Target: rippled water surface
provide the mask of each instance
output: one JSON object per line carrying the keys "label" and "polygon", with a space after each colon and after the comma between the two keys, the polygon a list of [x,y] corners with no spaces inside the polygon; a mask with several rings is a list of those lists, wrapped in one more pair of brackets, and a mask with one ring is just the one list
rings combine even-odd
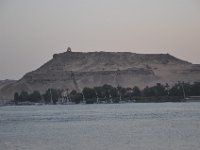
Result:
{"label": "rippled water surface", "polygon": [[8,106],[0,107],[0,150],[200,150],[200,103],[166,103],[136,104],[110,104],[88,105],[44,106]]}

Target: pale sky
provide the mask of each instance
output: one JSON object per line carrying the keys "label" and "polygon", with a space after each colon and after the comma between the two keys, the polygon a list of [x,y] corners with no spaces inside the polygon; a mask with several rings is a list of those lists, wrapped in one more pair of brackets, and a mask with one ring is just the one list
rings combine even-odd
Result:
{"label": "pale sky", "polygon": [[126,51],[138,53],[169,53],[179,58],[195,63],[200,63],[200,0],[0,0],[0,79],[18,79],[28,72],[36,69],[47,61],[51,59],[53,54],[63,52],[70,46],[73,51],[79,51],[83,52],[92,51]]}

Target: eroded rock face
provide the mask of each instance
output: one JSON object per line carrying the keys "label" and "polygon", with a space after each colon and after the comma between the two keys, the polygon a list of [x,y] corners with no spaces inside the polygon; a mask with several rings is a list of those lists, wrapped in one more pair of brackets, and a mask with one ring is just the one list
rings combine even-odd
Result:
{"label": "eroded rock face", "polygon": [[172,84],[178,81],[192,82],[196,81],[200,81],[200,65],[194,65],[190,63],[176,58],[168,54],[138,54],[126,52],[120,52],[116,53],[112,52],[91,52],[87,53],[75,52],[66,52],[59,54],[54,54],[52,59],[33,72],[28,73],[20,80],[3,87],[0,90],[0,99],[13,99],[14,92],[19,92],[23,90],[30,92],[37,90],[41,92],[45,92],[49,88],[70,89],[70,90],[74,89],[78,91],[82,90],[85,87],[92,87],[101,85],[105,84],[109,84],[115,86],[119,85],[125,87],[132,87],[137,85],[141,88],[153,85],[157,83],[167,83]]}
{"label": "eroded rock face", "polygon": [[12,84],[16,82],[16,80],[10,80],[6,79],[8,80],[0,80],[0,89],[1,89],[6,86],[10,84]]}

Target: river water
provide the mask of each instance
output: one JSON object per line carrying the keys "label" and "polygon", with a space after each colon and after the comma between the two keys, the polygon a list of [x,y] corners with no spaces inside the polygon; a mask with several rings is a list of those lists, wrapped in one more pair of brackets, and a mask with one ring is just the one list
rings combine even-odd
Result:
{"label": "river water", "polygon": [[0,150],[200,150],[200,103],[149,103],[143,104],[135,103],[127,104],[107,104],[79,105],[31,106],[6,106],[0,107]]}

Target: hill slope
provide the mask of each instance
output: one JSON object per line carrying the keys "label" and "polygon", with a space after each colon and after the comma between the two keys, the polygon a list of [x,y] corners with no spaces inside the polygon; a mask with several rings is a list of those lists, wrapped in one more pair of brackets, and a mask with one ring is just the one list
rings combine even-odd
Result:
{"label": "hill slope", "polygon": [[132,87],[136,85],[142,88],[148,85],[150,86],[155,84],[159,82],[172,84],[178,81],[192,82],[196,81],[200,81],[200,65],[194,65],[188,62],[179,59],[172,56],[168,54],[140,54],[125,52],[91,52],[87,53],[75,52],[67,52],[59,54],[54,54],[52,59],[46,63],[36,70],[28,73],[20,80],[3,87],[0,90],[0,99],[12,99],[15,91],[19,92],[23,90],[30,92],[37,90],[43,92],[50,88],[71,89],[69,90],[75,89],[78,91],[85,87],[92,87],[105,84],[109,84],[115,86]]}

